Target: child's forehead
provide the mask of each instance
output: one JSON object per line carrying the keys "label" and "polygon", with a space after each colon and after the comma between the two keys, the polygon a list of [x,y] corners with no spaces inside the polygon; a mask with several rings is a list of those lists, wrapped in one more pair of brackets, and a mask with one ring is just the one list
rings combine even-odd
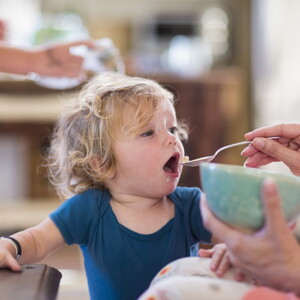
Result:
{"label": "child's forehead", "polygon": [[133,114],[130,115],[130,120],[137,125],[143,126],[147,126],[151,124],[153,125],[156,123],[158,123],[166,121],[172,121],[176,120],[176,115],[174,107],[170,102],[166,102],[166,105],[162,106],[157,109],[152,108],[148,109],[145,106],[142,112],[141,110],[139,117],[137,115],[137,119],[133,118]]}
{"label": "child's forehead", "polygon": [[166,116],[172,116],[176,117],[175,109],[173,103],[169,101],[166,101],[163,106],[156,110],[155,114],[152,116],[155,118],[164,118]]}
{"label": "child's forehead", "polygon": [[123,117],[121,118],[123,119],[122,123],[119,123],[122,133],[126,135],[126,134],[133,135],[138,134],[140,130],[145,128],[149,126],[154,126],[159,123],[164,119],[169,120],[172,122],[176,122],[176,118],[175,111],[172,101],[169,99],[165,99],[156,105],[150,105],[150,103],[143,103],[145,104],[138,107],[132,106],[128,109],[125,108],[122,113]]}
{"label": "child's forehead", "polygon": [[137,112],[139,113],[152,115],[155,114],[160,113],[167,110],[172,110],[173,107],[172,100],[166,97],[162,96],[157,97],[153,97],[149,96],[151,97],[142,97],[136,101],[129,102],[129,106],[125,105],[124,109],[125,107],[124,113],[132,114],[132,112]]}

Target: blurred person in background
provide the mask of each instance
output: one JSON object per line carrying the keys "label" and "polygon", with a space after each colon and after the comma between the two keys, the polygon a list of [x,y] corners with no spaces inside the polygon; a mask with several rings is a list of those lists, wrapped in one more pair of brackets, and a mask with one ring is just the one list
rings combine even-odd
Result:
{"label": "blurred person in background", "polygon": [[63,43],[61,42],[49,45],[36,46],[31,49],[26,49],[15,47],[4,41],[6,33],[6,25],[4,21],[0,19],[0,72],[27,75],[28,73],[33,72],[43,76],[66,77],[79,77],[84,75],[84,71],[82,65],[83,58],[79,56],[70,53],[70,48],[76,46],[84,45],[90,48],[94,47],[93,41],[88,39]]}
{"label": "blurred person in background", "polygon": [[2,20],[0,20],[0,39],[1,41],[4,40],[5,36],[6,28],[5,22]]}
{"label": "blurred person in background", "polygon": [[82,66],[83,58],[79,56],[70,53],[70,48],[74,46],[85,45],[92,48],[93,46],[92,41],[86,40],[78,41],[64,43],[60,43],[44,46],[37,46],[32,49],[24,49],[11,46],[4,42],[0,42],[0,72],[11,73],[25,75],[32,72],[45,76],[64,77],[79,77],[84,74],[84,70]]}

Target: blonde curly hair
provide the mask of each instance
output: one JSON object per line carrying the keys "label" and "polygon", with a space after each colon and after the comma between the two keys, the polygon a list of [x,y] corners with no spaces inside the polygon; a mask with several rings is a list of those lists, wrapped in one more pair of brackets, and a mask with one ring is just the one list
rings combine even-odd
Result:
{"label": "blonde curly hair", "polygon": [[[147,125],[152,118],[166,107],[169,100],[174,105],[174,95],[152,80],[128,76],[117,73],[102,73],[89,81],[83,88],[75,101],[66,106],[65,110],[55,127],[47,158],[48,173],[50,181],[54,186],[61,199],[84,191],[92,187],[105,189],[104,180],[114,175],[116,167],[112,144],[119,135],[134,135],[143,127]],[[184,126],[180,126],[181,138],[187,138],[187,132]]]}

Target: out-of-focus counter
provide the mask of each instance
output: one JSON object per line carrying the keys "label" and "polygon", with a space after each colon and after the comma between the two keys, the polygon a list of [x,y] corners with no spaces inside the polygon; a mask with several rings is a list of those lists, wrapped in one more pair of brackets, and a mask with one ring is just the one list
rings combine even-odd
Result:
{"label": "out-of-focus counter", "polygon": [[36,225],[48,217],[49,214],[53,211],[62,203],[57,199],[37,199],[34,201],[28,201],[28,199],[19,199],[12,201],[0,201],[0,236],[9,235],[13,233]]}
{"label": "out-of-focus counter", "polygon": [[18,76],[16,80],[9,80],[9,75],[6,76],[0,72],[0,123],[51,123],[55,122],[61,113],[66,102],[77,96],[80,89],[80,87],[74,89],[63,91],[44,88],[37,85],[33,82],[28,80],[18,80]]}
{"label": "out-of-focus counter", "polygon": [[70,99],[75,96],[73,93],[65,93],[39,95],[22,95],[6,94],[0,93],[0,122],[11,123],[42,123],[55,122],[61,113],[66,102]]}

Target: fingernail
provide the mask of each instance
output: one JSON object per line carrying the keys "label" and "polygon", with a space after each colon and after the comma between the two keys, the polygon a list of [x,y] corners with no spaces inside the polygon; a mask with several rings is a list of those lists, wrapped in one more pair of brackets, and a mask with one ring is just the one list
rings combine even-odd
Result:
{"label": "fingernail", "polygon": [[244,149],[243,150],[241,153],[242,156],[249,148],[249,146],[248,146]]}
{"label": "fingernail", "polygon": [[272,193],[276,192],[276,185],[275,181],[271,178],[266,178],[263,183],[264,185],[265,192],[269,194],[274,194]]}
{"label": "fingernail", "polygon": [[255,140],[254,138],[253,144],[255,147],[260,148],[264,148],[266,143],[264,139],[260,138],[256,138]]}
{"label": "fingernail", "polygon": [[246,167],[248,166],[248,159],[244,162],[243,166]]}

